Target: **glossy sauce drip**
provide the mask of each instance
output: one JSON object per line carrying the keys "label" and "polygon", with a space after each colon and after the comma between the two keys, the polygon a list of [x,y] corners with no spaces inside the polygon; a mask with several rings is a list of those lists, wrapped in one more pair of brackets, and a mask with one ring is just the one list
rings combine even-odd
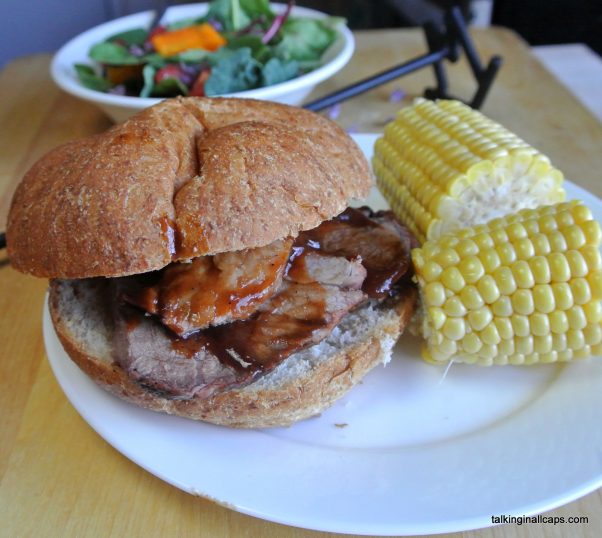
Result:
{"label": "glossy sauce drip", "polygon": [[238,321],[197,332],[184,339],[172,335],[172,348],[181,354],[191,359],[203,349],[213,354],[224,364],[229,366],[239,373],[252,377],[260,373],[270,371],[289,355],[313,344],[316,332],[324,329],[328,322],[323,301],[318,300],[307,305],[307,310],[311,314],[302,320],[286,314],[275,314],[271,312],[260,313],[245,321]]}
{"label": "glossy sauce drip", "polygon": [[[323,223],[317,228],[300,233],[294,243],[290,261],[301,257],[306,253],[311,251],[328,255],[342,256],[351,259],[361,257],[362,264],[368,273],[361,289],[370,297],[380,299],[390,294],[395,283],[407,272],[409,265],[409,250],[402,240],[394,233],[373,220],[365,213],[370,210],[349,208],[332,220]],[[392,212],[379,212],[379,218],[394,219]],[[294,270],[289,260],[288,271]]]}
{"label": "glossy sauce drip", "polygon": [[159,273],[155,281],[126,296],[127,301],[162,319],[162,323],[181,336],[202,329],[215,322],[218,324],[248,317],[275,291],[284,271],[290,251],[292,240],[282,240],[260,248],[195,258],[191,263],[173,263]]}

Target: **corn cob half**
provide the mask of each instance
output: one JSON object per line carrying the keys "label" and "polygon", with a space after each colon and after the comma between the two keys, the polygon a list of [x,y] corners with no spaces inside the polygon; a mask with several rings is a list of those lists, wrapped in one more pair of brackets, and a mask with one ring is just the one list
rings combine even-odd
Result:
{"label": "corn cob half", "polygon": [[394,120],[386,126],[384,136],[378,139],[374,147],[373,167],[379,188],[400,220],[413,231],[418,240],[436,239],[446,232],[484,222],[524,208],[532,208],[565,200],[562,173],[553,167],[547,158],[508,130],[462,103],[450,100],[429,101],[419,98],[413,106],[402,109]]}
{"label": "corn cob half", "polygon": [[424,314],[422,330],[426,341],[422,356],[429,361],[443,363],[451,361],[484,364],[527,364],[562,361],[602,354],[602,264],[599,250],[601,235],[600,226],[592,217],[590,210],[580,202],[572,201],[551,206],[529,209],[473,227],[453,232],[411,251],[419,286]]}

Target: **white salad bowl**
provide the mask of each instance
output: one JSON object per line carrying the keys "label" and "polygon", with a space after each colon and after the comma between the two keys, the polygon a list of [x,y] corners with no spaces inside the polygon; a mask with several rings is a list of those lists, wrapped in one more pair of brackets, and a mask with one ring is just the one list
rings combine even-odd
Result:
{"label": "white salad bowl", "polygon": [[[91,64],[88,54],[91,46],[117,33],[138,27],[148,27],[153,19],[154,11],[147,11],[116,19],[99,25],[80,34],[65,44],[55,55],[51,64],[51,75],[56,84],[66,92],[79,98],[95,104],[116,122],[121,122],[144,108],[157,104],[164,98],[146,98],[109,94],[89,89],[81,85],[74,68],[74,64]],[[326,80],[343,68],[351,58],[355,47],[354,37],[350,31],[342,22],[337,28],[339,34],[336,40],[323,56],[323,64],[318,68],[298,77],[275,85],[229,94],[229,96],[267,100],[293,105],[300,105],[317,84]],[[188,18],[202,16],[208,9],[207,3],[170,6],[161,22],[169,23]],[[318,11],[294,6],[291,15],[317,18],[324,18],[328,15]],[[277,13],[283,12],[286,6],[282,4],[271,4],[273,11]]]}

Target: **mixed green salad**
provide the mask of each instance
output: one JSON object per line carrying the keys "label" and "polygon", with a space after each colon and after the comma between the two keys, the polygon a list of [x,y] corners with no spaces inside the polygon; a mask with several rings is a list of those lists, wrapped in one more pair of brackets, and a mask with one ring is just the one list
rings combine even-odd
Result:
{"label": "mixed green salad", "polygon": [[82,85],[93,90],[119,95],[143,97],[170,97],[180,95],[211,96],[243,91],[280,83],[315,69],[321,65],[322,56],[338,36],[337,27],[343,19],[331,17],[323,19],[291,16],[292,0],[281,14],[272,11],[268,0],[212,0],[205,16],[180,21],[151,29],[136,28],[114,35],[90,48],[89,57],[97,63],[95,67],[78,63],[74,67]]}

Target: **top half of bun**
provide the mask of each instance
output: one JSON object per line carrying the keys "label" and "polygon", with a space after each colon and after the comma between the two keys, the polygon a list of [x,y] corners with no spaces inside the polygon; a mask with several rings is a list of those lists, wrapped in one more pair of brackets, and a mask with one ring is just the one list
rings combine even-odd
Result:
{"label": "top half of bun", "polygon": [[265,245],[279,238],[294,235],[340,213],[351,199],[366,196],[371,182],[369,167],[358,147],[340,127],[325,118],[301,109],[268,102],[220,98],[180,98],[167,100],[102,133],[58,147],[39,160],[26,174],[13,197],[7,228],[7,247],[11,264],[20,271],[47,278],[82,278],[98,276],[120,276],[160,269],[174,260]]}

